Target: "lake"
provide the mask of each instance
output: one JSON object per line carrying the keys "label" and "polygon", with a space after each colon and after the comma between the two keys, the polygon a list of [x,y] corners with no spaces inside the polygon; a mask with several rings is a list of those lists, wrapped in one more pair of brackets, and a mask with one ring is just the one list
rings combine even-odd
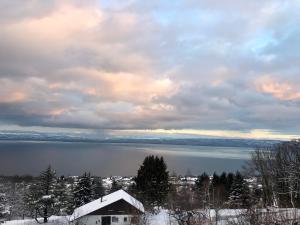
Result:
{"label": "lake", "polygon": [[21,175],[25,174],[38,175],[40,171],[45,169],[50,163],[59,175],[80,175],[85,171],[90,172],[94,175],[103,176],[118,175],[123,176],[135,175],[145,156],[152,154],[162,156],[165,158],[169,171],[184,175],[188,170],[197,175],[203,172],[209,173],[227,171],[235,171],[241,168],[249,158],[253,149],[249,148],[235,147],[190,146],[188,145],[171,145],[149,144],[135,144],[86,143],[64,142],[48,142],[0,141],[0,174],[8,175],[12,175],[16,174]]}

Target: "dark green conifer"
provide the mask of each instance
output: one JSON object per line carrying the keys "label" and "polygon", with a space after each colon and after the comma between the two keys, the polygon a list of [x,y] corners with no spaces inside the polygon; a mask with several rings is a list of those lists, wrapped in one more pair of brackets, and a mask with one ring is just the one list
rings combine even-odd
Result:
{"label": "dark green conifer", "polygon": [[135,178],[136,184],[136,188],[138,192],[142,197],[146,206],[152,207],[157,206],[161,206],[165,204],[169,189],[170,185],[169,184],[169,173],[167,170],[167,166],[162,157],[153,156],[153,155],[145,158],[142,165],[139,169],[136,177]]}
{"label": "dark green conifer", "polygon": [[229,205],[233,208],[248,208],[250,204],[250,193],[249,188],[242,175],[238,172],[237,172],[234,178],[230,193],[229,198]]}
{"label": "dark green conifer", "polygon": [[74,200],[75,208],[83,205],[89,203],[92,199],[92,184],[90,174],[85,172],[79,179],[78,183],[75,185],[74,192]]}

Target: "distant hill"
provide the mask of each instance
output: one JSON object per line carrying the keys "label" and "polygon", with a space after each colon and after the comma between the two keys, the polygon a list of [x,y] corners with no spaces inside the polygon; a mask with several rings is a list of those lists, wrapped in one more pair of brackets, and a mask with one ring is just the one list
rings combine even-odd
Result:
{"label": "distant hill", "polygon": [[0,132],[0,141],[42,141],[65,142],[75,142],[98,143],[111,143],[152,144],[179,145],[209,146],[232,147],[248,147],[250,148],[265,147],[273,145],[278,143],[281,141],[275,140],[268,140],[246,139],[210,138],[145,138],[109,138],[105,137],[101,138],[93,136],[78,134],[59,134],[49,133],[27,132]]}

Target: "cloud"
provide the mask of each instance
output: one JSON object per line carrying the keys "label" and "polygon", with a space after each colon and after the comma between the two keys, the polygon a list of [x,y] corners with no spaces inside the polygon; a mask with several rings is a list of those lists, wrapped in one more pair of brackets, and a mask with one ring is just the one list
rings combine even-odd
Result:
{"label": "cloud", "polygon": [[279,99],[280,100],[300,100],[300,90],[295,87],[296,86],[291,83],[285,82],[281,82],[274,80],[270,77],[264,77],[257,82],[257,87],[259,92],[270,94]]}
{"label": "cloud", "polygon": [[298,115],[300,111],[299,68],[298,62],[300,45],[298,41],[299,4],[295,1],[291,2],[273,1],[256,1],[246,2],[238,0],[231,0],[225,3],[214,1],[152,1],[147,3],[136,1],[59,1],[51,0],[42,2],[30,0],[22,2],[5,0],[0,2],[0,8],[3,12],[0,17],[1,30],[0,53],[0,124],[48,127],[64,127],[92,129],[159,129],[230,130],[234,132],[266,131],[297,134],[300,130]]}

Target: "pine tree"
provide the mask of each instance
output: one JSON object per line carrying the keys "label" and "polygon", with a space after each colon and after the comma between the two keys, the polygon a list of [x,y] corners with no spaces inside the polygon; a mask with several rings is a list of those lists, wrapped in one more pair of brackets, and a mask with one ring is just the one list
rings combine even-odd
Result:
{"label": "pine tree", "polygon": [[13,180],[10,185],[10,189],[8,194],[9,208],[10,213],[9,214],[9,220],[11,220],[17,218],[24,217],[25,212],[24,197],[23,199],[24,193],[24,184],[16,183],[17,182]]}
{"label": "pine tree", "polygon": [[42,216],[44,220],[44,223],[47,223],[50,216],[54,214],[55,210],[54,205],[54,195],[56,179],[56,175],[54,169],[53,171],[50,165],[46,170],[41,173],[39,180],[39,194],[40,194],[38,202],[36,209],[38,215]]}
{"label": "pine tree", "polygon": [[227,176],[226,172],[224,172],[220,175],[219,179],[219,183],[223,185],[224,187],[225,188],[227,184]]}
{"label": "pine tree", "polygon": [[8,199],[7,201],[7,195],[6,197],[5,193],[0,193],[0,219],[1,219],[7,216],[7,210],[6,212],[7,203]]}
{"label": "pine tree", "polygon": [[210,181],[210,179],[208,175],[205,172],[199,176],[198,177],[196,181],[195,182],[196,187],[199,189],[203,188],[204,186],[208,186],[208,185]]}
{"label": "pine tree", "polygon": [[69,198],[68,194],[68,190],[65,178],[63,176],[58,179],[55,187],[54,196],[55,196],[54,201],[54,205],[57,211],[59,211],[61,215],[65,215],[68,214],[68,207],[70,199]]}
{"label": "pine tree", "polygon": [[40,198],[39,187],[37,183],[34,183],[29,186],[28,185],[26,192],[25,190],[24,200],[26,211],[29,213],[25,215],[27,215],[31,217],[35,216],[35,210],[37,205]]}
{"label": "pine tree", "polygon": [[93,200],[98,199],[105,195],[105,191],[103,185],[101,177],[95,177],[92,182],[92,198]]}
{"label": "pine tree", "polygon": [[220,175],[219,182],[219,186],[222,191],[221,192],[222,197],[222,201],[225,202],[228,200],[229,195],[229,191],[226,190],[226,186],[228,182],[228,178],[226,173],[224,172]]}
{"label": "pine tree", "polygon": [[224,193],[223,186],[221,184],[220,180],[220,176],[218,174],[214,173],[213,176],[210,187],[211,201],[213,205],[214,208],[218,208],[221,207],[222,203],[223,203],[223,199],[222,198]]}
{"label": "pine tree", "polygon": [[43,218],[44,223],[47,223],[49,217],[55,213],[55,209],[54,205],[55,201],[55,196],[54,191],[55,193],[56,176],[55,171],[53,171],[51,167],[50,165],[47,169],[40,174],[38,182],[36,184],[32,184],[26,192],[25,196],[24,197],[24,201],[26,206],[30,211],[33,216],[34,214],[36,221],[38,216],[44,217]]}
{"label": "pine tree", "polygon": [[234,178],[230,194],[229,199],[229,205],[233,208],[248,208],[250,204],[250,193],[249,188],[242,175],[238,172],[237,172]]}
{"label": "pine tree", "polygon": [[219,186],[220,184],[220,179],[219,175],[218,175],[215,173],[214,172],[211,184],[211,188],[215,188]]}
{"label": "pine tree", "polygon": [[229,198],[229,197],[232,187],[234,179],[234,174],[232,173],[228,173],[225,186],[226,193],[226,197]]}
{"label": "pine tree", "polygon": [[202,201],[202,207],[205,208],[210,204],[210,195],[209,190],[210,184],[210,180],[209,176],[205,173],[204,173],[199,176],[198,177],[195,183],[197,194],[197,198],[198,198],[201,203]]}
{"label": "pine tree", "polygon": [[163,157],[160,158],[156,156],[148,156],[144,159],[143,163],[139,169],[136,178],[135,176],[136,187],[138,192],[146,205],[150,207],[158,206],[162,206],[166,201],[169,189],[169,173],[167,170],[167,166],[164,161]]}
{"label": "pine tree", "polygon": [[118,182],[113,178],[111,187],[109,192],[112,193],[121,189],[122,189],[122,186],[118,184]]}
{"label": "pine tree", "polygon": [[74,189],[74,201],[75,207],[79,207],[90,202],[92,199],[92,186],[91,177],[89,173],[84,173],[79,179],[79,180]]}
{"label": "pine tree", "polygon": [[75,203],[74,194],[75,186],[72,182],[71,184],[67,185],[66,194],[66,203],[65,210],[68,215],[72,214],[75,208],[76,208]]}

